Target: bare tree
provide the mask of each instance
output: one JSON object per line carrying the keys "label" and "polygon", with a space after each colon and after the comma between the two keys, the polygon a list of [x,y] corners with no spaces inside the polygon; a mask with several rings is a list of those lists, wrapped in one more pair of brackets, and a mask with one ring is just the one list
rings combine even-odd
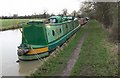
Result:
{"label": "bare tree", "polygon": [[75,11],[77,10],[75,10],[70,14],[75,17],[76,16],[79,14]]}
{"label": "bare tree", "polygon": [[47,11],[49,10],[43,10],[43,18],[46,18],[47,16]]}
{"label": "bare tree", "polygon": [[13,18],[16,19],[18,16],[18,14],[13,14]]}
{"label": "bare tree", "polygon": [[93,2],[83,2],[83,4],[81,8],[80,8],[78,12],[82,15],[85,16],[90,16],[94,13]]}
{"label": "bare tree", "polygon": [[65,8],[61,11],[63,11],[63,15],[66,16],[68,12],[66,8]]}

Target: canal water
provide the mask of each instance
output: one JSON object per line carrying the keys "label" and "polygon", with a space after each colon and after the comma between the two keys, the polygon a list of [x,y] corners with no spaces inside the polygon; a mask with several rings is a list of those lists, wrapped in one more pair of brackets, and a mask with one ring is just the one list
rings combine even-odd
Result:
{"label": "canal water", "polygon": [[0,64],[1,65],[3,66],[1,67],[0,70],[2,69],[2,76],[23,76],[30,75],[30,73],[34,70],[40,65],[40,61],[37,60],[33,61],[21,61],[18,63],[15,62],[18,60],[17,53],[17,46],[18,46],[20,45],[22,36],[20,31],[18,30],[10,30],[6,31],[0,32],[0,54],[1,56],[2,55],[2,59],[1,57],[0,55],[0,58],[1,61],[2,60],[2,62],[0,61]]}

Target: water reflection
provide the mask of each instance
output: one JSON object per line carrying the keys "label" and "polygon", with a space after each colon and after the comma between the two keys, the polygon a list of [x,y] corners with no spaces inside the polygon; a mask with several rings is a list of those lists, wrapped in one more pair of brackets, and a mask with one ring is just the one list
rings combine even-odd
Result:
{"label": "water reflection", "polygon": [[29,75],[34,69],[40,65],[40,61],[36,60],[34,61],[21,61],[18,63],[16,63],[16,60],[18,60],[17,53],[17,46],[19,46],[21,42],[21,34],[19,30],[10,30],[8,31],[0,32],[0,41],[1,47],[0,45],[1,50],[0,53],[2,53],[2,76],[22,76]]}
{"label": "water reflection", "polygon": [[[35,68],[39,67],[41,63],[39,63],[41,62],[37,60],[35,61],[20,61],[19,64],[19,73],[21,74],[25,74],[25,72],[27,76],[28,75],[33,71],[36,69]],[[32,67],[31,68],[31,66],[32,66]]]}

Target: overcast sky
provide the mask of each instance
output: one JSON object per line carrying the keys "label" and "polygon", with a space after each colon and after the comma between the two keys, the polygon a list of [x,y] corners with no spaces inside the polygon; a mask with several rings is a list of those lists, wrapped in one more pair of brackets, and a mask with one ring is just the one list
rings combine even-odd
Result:
{"label": "overcast sky", "polygon": [[74,10],[75,10],[77,11],[80,7],[81,2],[85,1],[83,0],[0,0],[0,16],[5,15],[9,16],[10,15],[16,14],[21,15],[30,15],[35,13],[40,14],[38,13],[43,13],[43,10],[47,10],[49,14],[50,13],[54,13],[57,14],[62,12],[62,9],[67,8],[69,13],[70,13]]}
{"label": "overcast sky", "polygon": [[[91,0],[0,0],[0,16],[4,15],[11,16],[14,14],[18,14],[19,16],[24,15],[29,15],[37,13],[37,14],[42,13],[43,13],[43,10],[47,10],[49,14],[50,12],[50,14],[52,13],[57,14],[61,13],[64,8],[68,9],[69,14],[70,13],[74,10],[78,11],[79,7],[80,9],[81,3],[81,2],[88,1],[93,1]],[[118,1],[116,0],[92,0],[95,1],[101,1],[103,2],[106,1],[104,2],[108,1],[106,2],[113,1]]]}

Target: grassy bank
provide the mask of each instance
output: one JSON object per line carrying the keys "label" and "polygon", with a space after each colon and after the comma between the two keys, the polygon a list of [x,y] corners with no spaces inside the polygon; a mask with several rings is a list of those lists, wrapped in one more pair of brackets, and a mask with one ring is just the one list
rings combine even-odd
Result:
{"label": "grassy bank", "polygon": [[73,38],[67,43],[68,45],[64,47],[65,48],[54,56],[50,56],[50,58],[45,62],[44,63],[39,69],[38,67],[38,70],[33,73],[32,72],[32,76],[56,76],[60,75],[66,65],[66,63],[67,63],[69,59],[72,54],[73,51],[75,47],[78,42],[78,41],[84,32],[83,28],[82,30],[81,28],[77,33],[74,38]]}
{"label": "grassy bank", "polygon": [[102,30],[101,24],[95,21],[94,22],[90,22],[88,26],[87,25],[85,29],[88,33],[88,35],[84,41],[84,43],[81,49],[81,52],[79,58],[72,71],[71,75],[74,76],[117,76],[118,74],[118,64],[117,45],[108,42],[107,37],[108,33],[103,29]]}

